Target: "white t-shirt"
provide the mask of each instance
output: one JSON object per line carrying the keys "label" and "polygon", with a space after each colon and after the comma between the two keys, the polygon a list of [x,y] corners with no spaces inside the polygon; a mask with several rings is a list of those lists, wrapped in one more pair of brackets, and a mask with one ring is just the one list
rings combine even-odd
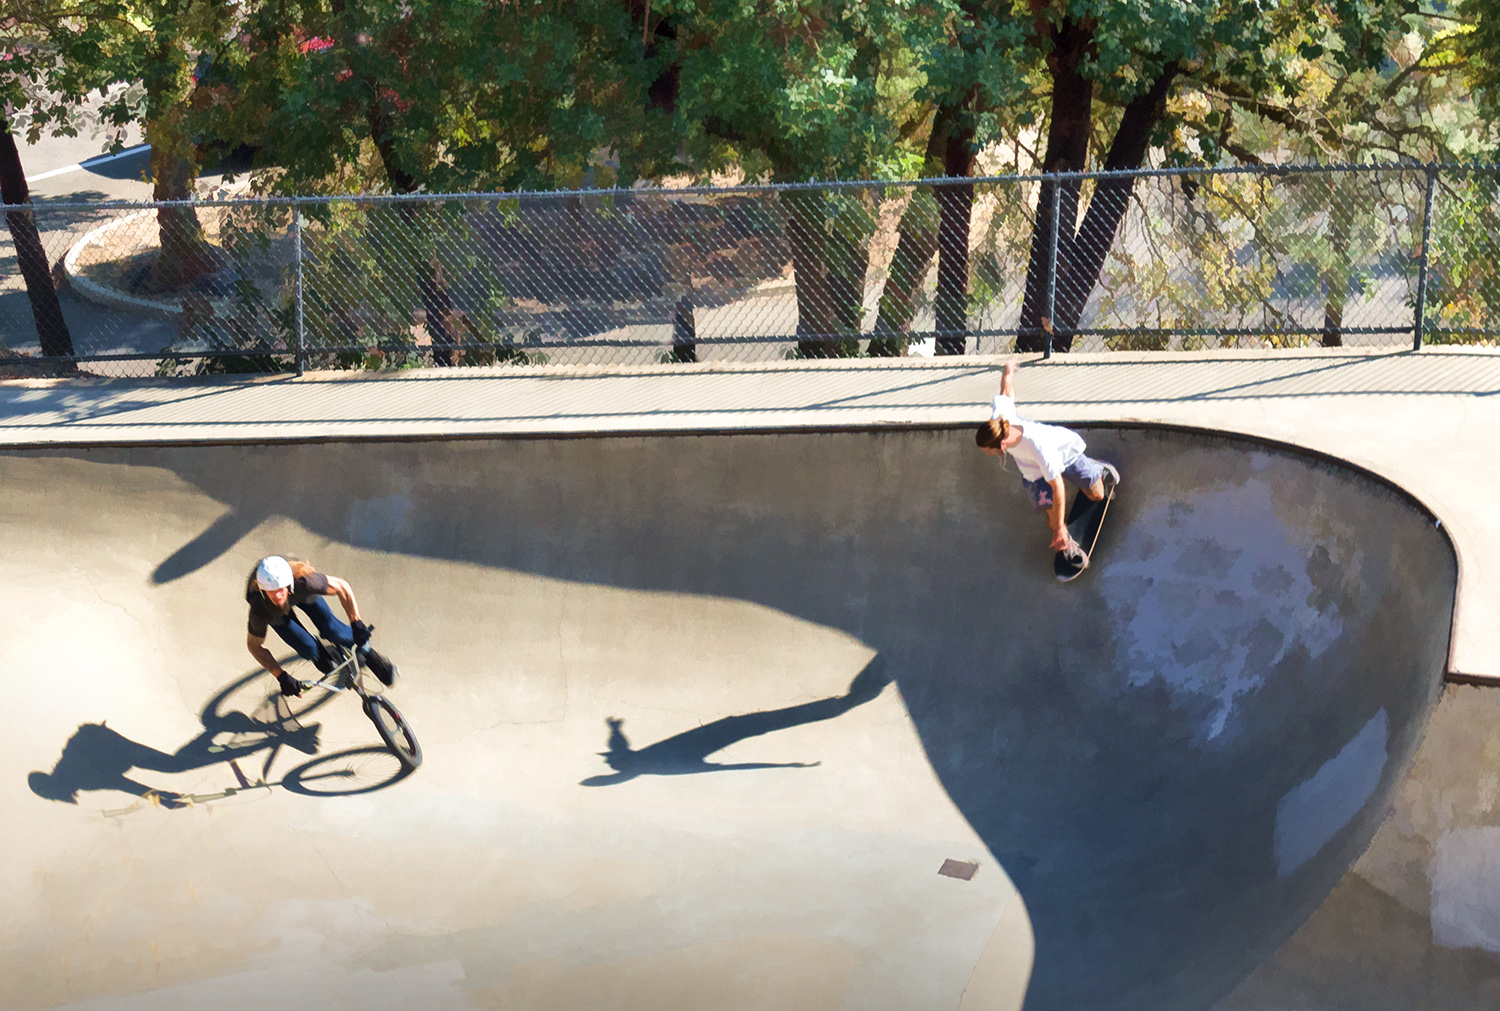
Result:
{"label": "white t-shirt", "polygon": [[1011,397],[1000,394],[993,399],[991,419],[1003,419],[1020,430],[1022,439],[1007,451],[1016,462],[1023,478],[1029,481],[1044,479],[1050,482],[1058,478],[1066,468],[1085,452],[1085,443],[1081,436],[1066,428],[1027,420],[1020,417]]}

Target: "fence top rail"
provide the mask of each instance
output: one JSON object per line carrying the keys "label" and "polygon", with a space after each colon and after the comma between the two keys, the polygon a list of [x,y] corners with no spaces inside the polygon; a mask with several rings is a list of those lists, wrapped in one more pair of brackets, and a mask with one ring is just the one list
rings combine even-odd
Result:
{"label": "fence top rail", "polygon": [[1141,169],[954,177],[930,177],[912,180],[820,180],[716,186],[698,185],[679,187],[648,186],[561,190],[522,190],[479,192],[352,193],[328,195],[223,197],[166,201],[133,201],[53,202],[4,205],[5,211],[51,212],[55,211],[152,210],[166,208],[243,207],[252,206],[293,208],[341,203],[394,204],[442,201],[516,201],[534,203],[580,198],[607,199],[650,197],[720,196],[820,190],[912,189],[918,188],[1120,179],[1248,175],[1278,178],[1303,175],[1377,173],[1448,173],[1458,175],[1500,175],[1500,164],[1390,162],[1374,163],[1145,168]]}

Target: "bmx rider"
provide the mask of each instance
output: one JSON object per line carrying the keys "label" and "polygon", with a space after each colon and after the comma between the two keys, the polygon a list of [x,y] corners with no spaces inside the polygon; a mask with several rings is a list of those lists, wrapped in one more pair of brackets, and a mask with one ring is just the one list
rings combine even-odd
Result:
{"label": "bmx rider", "polygon": [[[302,687],[277,661],[264,644],[268,629],[274,629],[281,639],[325,674],[334,668],[336,662],[320,640],[306,630],[293,609],[299,609],[312,621],[321,639],[347,649],[357,649],[361,660],[387,687],[395,681],[399,669],[369,645],[372,628],[361,619],[357,601],[349,583],[339,577],[318,573],[308,563],[275,555],[260,559],[247,581],[245,598],[249,607],[247,646],[252,658],[277,678],[283,695],[300,696]],[[348,619],[348,625],[336,618],[323,598],[328,596],[337,596]]]}

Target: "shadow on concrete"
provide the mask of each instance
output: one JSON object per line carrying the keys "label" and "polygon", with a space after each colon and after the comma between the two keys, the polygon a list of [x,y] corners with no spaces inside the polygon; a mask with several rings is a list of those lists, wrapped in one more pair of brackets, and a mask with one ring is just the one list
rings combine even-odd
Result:
{"label": "shadow on concrete", "polygon": [[[320,723],[303,723],[301,719],[330,701],[331,693],[318,693],[316,697],[288,700],[274,690],[266,691],[267,677],[258,669],[231,681],[207,702],[199,717],[205,730],[170,754],[138,742],[107,726],[105,721],[81,724],[65,744],[51,772],[32,771],[27,784],[39,798],[77,805],[80,792],[120,791],[172,810],[222,798],[247,790],[277,786],[309,796],[330,796],[366,793],[395,784],[409,772],[383,747],[359,748],[318,756]],[[186,794],[150,786],[131,776],[137,771],[173,775],[216,766],[227,765],[225,781],[238,784],[209,795]],[[271,767],[283,746],[315,758],[285,774],[279,782],[268,782]],[[237,764],[237,760],[265,752],[258,778],[252,781]]]}
{"label": "shadow on concrete", "polygon": [[804,724],[835,718],[877,697],[890,680],[877,655],[854,677],[847,694],[780,709],[730,716],[684,732],[635,751],[622,731],[623,719],[607,718],[610,731],[607,751],[600,753],[615,774],[588,777],[580,785],[593,787],[615,785],[643,775],[681,775],[708,772],[776,768],[804,768],[818,766],[819,762],[805,763],[710,763],[706,757],[744,739]]}
{"label": "shadow on concrete", "polygon": [[128,776],[134,770],[175,774],[224,763],[284,744],[310,754],[317,753],[317,726],[312,726],[236,747],[217,746],[214,742],[221,730],[207,730],[170,754],[129,739],[102,722],[82,724],[65,745],[61,756],[50,774],[34,770],[27,779],[34,794],[45,799],[77,804],[79,792],[112,790],[152,799],[171,809],[189,805],[190,798],[172,791],[150,787]]}
{"label": "shadow on concrete", "polygon": [[209,564],[234,547],[242,537],[263,521],[259,518],[233,510],[221,516],[196,536],[185,543],[159,564],[150,577],[154,584],[163,585],[190,574]]}

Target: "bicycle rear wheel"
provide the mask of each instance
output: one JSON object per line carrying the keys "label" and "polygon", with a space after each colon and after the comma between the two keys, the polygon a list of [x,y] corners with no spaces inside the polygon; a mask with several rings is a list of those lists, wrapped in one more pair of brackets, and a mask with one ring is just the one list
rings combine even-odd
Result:
{"label": "bicycle rear wheel", "polygon": [[392,703],[382,695],[369,695],[364,700],[364,709],[383,741],[404,767],[410,770],[416,769],[423,760],[421,748],[410,726]]}

